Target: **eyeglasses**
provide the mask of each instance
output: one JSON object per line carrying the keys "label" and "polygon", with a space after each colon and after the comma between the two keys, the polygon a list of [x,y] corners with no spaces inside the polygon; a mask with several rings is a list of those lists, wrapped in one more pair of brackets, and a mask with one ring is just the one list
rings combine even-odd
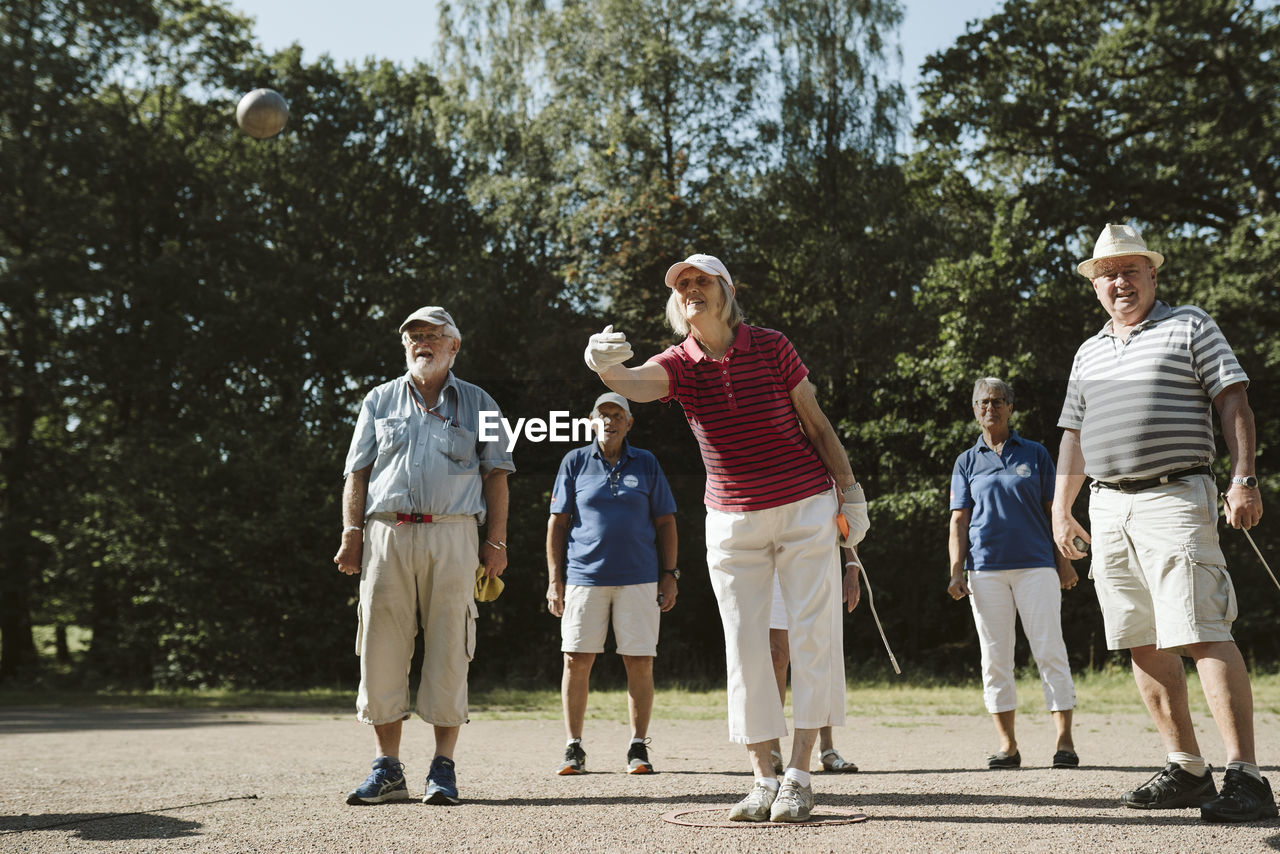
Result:
{"label": "eyeglasses", "polygon": [[1008,402],[1003,398],[991,398],[991,399],[974,400],[974,407],[981,409],[996,409],[1003,406]]}
{"label": "eyeglasses", "polygon": [[1123,277],[1126,281],[1132,281],[1140,275],[1146,268],[1131,266],[1119,270],[1099,271],[1096,278],[1108,283],[1113,283]]}
{"label": "eyeglasses", "polygon": [[405,333],[408,340],[415,344],[419,345],[424,344],[433,346],[441,341],[451,336],[436,332],[425,333],[420,331],[416,333]]}

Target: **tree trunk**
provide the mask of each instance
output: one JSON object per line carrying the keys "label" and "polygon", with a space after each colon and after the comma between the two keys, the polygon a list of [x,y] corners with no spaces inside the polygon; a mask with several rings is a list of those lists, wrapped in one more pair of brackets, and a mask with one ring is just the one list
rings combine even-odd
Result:
{"label": "tree trunk", "polygon": [[23,667],[34,663],[36,656],[26,590],[14,589],[6,592],[0,605],[0,681],[16,677]]}
{"label": "tree trunk", "polygon": [[70,664],[71,658],[67,637],[67,630],[66,626],[62,624],[58,624],[55,628],[55,653],[57,662],[61,664]]}

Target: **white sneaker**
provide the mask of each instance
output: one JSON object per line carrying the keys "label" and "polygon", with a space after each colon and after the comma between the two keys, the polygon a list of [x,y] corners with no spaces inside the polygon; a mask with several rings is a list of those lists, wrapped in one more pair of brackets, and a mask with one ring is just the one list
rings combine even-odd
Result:
{"label": "white sneaker", "polygon": [[784,779],[779,792],[771,807],[769,820],[773,822],[802,822],[810,819],[814,805],[813,787],[800,785],[796,780]]}
{"label": "white sneaker", "polygon": [[738,821],[765,822],[770,819],[770,810],[778,794],[777,790],[761,782],[756,782],[751,790],[744,799],[737,803],[730,811],[729,820]]}

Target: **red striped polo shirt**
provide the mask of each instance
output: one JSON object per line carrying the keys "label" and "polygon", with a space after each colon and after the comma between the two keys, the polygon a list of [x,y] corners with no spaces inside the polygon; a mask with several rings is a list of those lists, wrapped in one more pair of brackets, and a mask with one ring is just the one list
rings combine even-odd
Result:
{"label": "red striped polo shirt", "polygon": [[789,340],[778,331],[741,324],[722,362],[709,359],[691,336],[650,359],[664,368],[669,376],[669,393],[662,401],[678,400],[697,439],[707,473],[704,503],[712,509],[739,512],[782,506],[820,493],[832,487],[832,481],[817,451],[803,431],[789,394],[809,374]]}

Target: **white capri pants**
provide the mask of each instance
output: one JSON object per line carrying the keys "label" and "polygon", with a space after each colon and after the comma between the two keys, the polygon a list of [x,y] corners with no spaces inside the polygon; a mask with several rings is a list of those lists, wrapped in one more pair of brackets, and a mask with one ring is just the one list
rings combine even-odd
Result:
{"label": "white capri pants", "polygon": [[984,701],[988,711],[993,714],[1017,709],[1014,671],[1015,621],[1019,616],[1032,653],[1040,672],[1046,706],[1050,712],[1070,710],[1075,707],[1075,692],[1061,627],[1061,588],[1056,570],[1051,567],[969,572],[971,606],[980,641]]}
{"label": "white capri pants", "polygon": [[838,509],[831,493],[824,493],[783,506],[759,511],[731,512],[708,509],[706,524],[707,558],[711,580],[721,614],[726,642],[729,741],[748,745],[788,735],[787,727],[773,669],[769,643],[770,613],[775,572],[781,587],[788,617],[794,723],[799,730],[845,724],[845,689],[841,611],[835,606],[840,597],[839,557],[834,516]]}

